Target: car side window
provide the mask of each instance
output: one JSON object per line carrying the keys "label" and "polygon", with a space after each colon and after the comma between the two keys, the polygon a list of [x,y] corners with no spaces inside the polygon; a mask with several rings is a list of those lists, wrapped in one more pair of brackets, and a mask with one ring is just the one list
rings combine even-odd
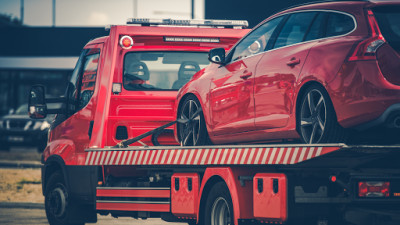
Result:
{"label": "car side window", "polygon": [[350,16],[340,13],[329,13],[328,18],[327,24],[326,37],[342,35],[347,33],[354,29],[355,25],[353,20]]}
{"label": "car side window", "polygon": [[315,12],[301,12],[303,13],[299,13],[291,14],[289,18],[283,27],[279,35],[278,36],[274,46],[274,48],[277,48],[294,44],[298,43],[303,41],[306,33],[307,33],[308,29],[317,13]]}
{"label": "car side window", "polygon": [[326,21],[327,13],[323,12],[319,12],[317,16],[315,17],[309,30],[305,37],[304,41],[309,41],[317,39],[324,37],[325,33],[325,29],[324,27],[326,23]]}
{"label": "car side window", "polygon": [[231,61],[234,61],[265,51],[268,43],[273,33],[281,21],[282,21],[283,17],[278,17],[267,22],[260,26],[251,33],[238,44],[234,50],[232,56]]}

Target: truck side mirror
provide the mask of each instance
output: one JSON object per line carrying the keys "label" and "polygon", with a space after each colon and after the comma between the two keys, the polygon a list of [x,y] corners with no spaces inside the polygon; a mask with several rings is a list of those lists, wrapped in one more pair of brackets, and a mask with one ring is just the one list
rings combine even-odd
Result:
{"label": "truck side mirror", "polygon": [[214,48],[209,51],[208,57],[209,61],[210,61],[217,64],[224,64],[225,62],[225,49],[223,48]]}
{"label": "truck side mirror", "polygon": [[45,95],[44,86],[40,85],[35,85],[31,87],[28,104],[28,111],[30,118],[37,119],[45,118],[47,114],[47,108],[45,100]]}

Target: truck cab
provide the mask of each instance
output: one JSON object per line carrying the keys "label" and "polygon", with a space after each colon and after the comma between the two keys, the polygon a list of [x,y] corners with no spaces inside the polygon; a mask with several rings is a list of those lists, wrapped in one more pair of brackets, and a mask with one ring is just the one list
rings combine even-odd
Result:
{"label": "truck cab", "polygon": [[[80,55],[64,96],[54,99],[45,99],[43,86],[34,86],[31,91],[29,111],[32,118],[42,118],[49,114],[57,114],[48,133],[48,142],[42,157],[43,168],[42,173],[43,193],[45,197],[46,211],[50,224],[68,224],[95,221],[96,215],[94,208],[94,194],[96,182],[93,173],[101,173],[98,168],[84,166],[87,154],[84,149],[114,146],[121,141],[137,136],[174,120],[174,111],[177,92],[195,73],[209,64],[208,50],[218,47],[228,50],[243,36],[248,32],[246,21],[200,20],[175,20],[129,19],[126,25],[113,25],[109,27],[109,35],[92,40],[85,45]],[[140,145],[178,145],[174,138],[172,127],[162,133],[143,139]],[[62,103],[60,109],[47,109],[46,103]]]}

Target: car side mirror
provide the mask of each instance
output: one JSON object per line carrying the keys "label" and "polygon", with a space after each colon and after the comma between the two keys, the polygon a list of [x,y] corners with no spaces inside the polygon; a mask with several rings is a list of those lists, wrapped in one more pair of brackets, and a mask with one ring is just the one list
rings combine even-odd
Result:
{"label": "car side mirror", "polygon": [[217,64],[224,64],[225,62],[225,49],[223,48],[214,48],[209,51],[208,57],[209,61],[210,61]]}
{"label": "car side mirror", "polygon": [[28,111],[30,118],[37,119],[41,119],[46,117],[47,115],[47,106],[45,100],[45,95],[44,86],[40,85],[35,85],[31,87],[28,104]]}

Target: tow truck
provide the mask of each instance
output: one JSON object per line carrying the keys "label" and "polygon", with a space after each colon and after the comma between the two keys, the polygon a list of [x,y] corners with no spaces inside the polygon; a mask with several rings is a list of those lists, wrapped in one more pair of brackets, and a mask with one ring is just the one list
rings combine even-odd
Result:
{"label": "tow truck", "polygon": [[[31,90],[29,110],[32,117],[40,118],[49,113],[58,113],[49,135],[49,142],[43,154],[42,182],[47,217],[50,224],[80,224],[97,221],[97,214],[146,219],[156,217],[168,222],[185,222],[190,224],[215,225],[264,224],[348,224],[347,214],[355,213],[360,214],[367,220],[381,222],[398,215],[400,199],[400,173],[399,166],[400,146],[349,146],[341,143],[312,145],[294,144],[272,144],[186,147],[180,146],[169,138],[170,132],[160,132],[169,129],[177,122],[170,113],[174,104],[171,95],[153,87],[157,82],[147,78],[146,66],[152,62],[167,62],[188,65],[197,57],[177,55],[170,58],[166,55],[160,60],[160,50],[193,52],[223,45],[228,49],[246,30],[230,29],[245,23],[234,21],[206,21],[200,22],[167,20],[156,24],[149,20],[141,20],[139,25],[112,26],[108,37],[92,41],[85,47],[71,80],[77,84],[68,86],[65,97],[57,99],[45,99],[43,86],[34,86]],[[135,51],[157,53],[132,57],[131,61],[138,60],[147,64],[135,63],[136,73],[125,75],[124,61]],[[176,27],[201,23],[207,26],[228,26],[228,29]],[[63,102],[64,108],[56,110],[48,110],[45,104],[50,102]],[[132,85],[140,90],[129,92],[131,85],[122,79],[132,77]],[[98,62],[98,78],[92,79],[96,67],[89,64]],[[161,87],[167,82],[163,80],[155,87]],[[80,63],[92,69],[81,69]],[[186,68],[192,72],[195,67],[191,65]],[[155,95],[157,104],[151,102]]]}
{"label": "tow truck", "polygon": [[[32,87],[28,110],[32,118],[43,118],[48,114],[57,114],[48,134],[48,142],[42,156],[42,181],[46,212],[50,224],[79,224],[96,221],[95,195],[98,182],[98,174],[102,173],[98,167],[85,165],[87,154],[84,149],[104,147],[115,145],[123,140],[135,137],[174,120],[174,110],[177,92],[195,73],[210,63],[207,58],[209,50],[216,47],[229,49],[243,36],[249,31],[247,21],[209,20],[186,20],[164,19],[130,18],[125,25],[111,25],[106,27],[110,35],[91,40],[84,47],[73,72],[65,94],[58,98],[44,99],[44,86],[38,85]],[[177,145],[172,131],[173,126],[130,145]],[[60,108],[47,108],[47,103],[56,103]]]}

